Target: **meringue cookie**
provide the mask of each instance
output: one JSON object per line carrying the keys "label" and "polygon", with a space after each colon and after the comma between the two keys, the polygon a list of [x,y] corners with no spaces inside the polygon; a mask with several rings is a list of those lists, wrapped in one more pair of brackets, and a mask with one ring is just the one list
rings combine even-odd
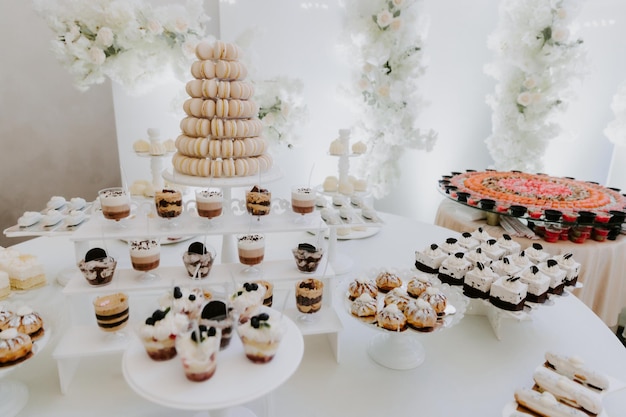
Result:
{"label": "meringue cookie", "polygon": [[65,219],[65,222],[67,226],[75,226],[81,223],[85,220],[86,216],[84,212],[79,210],[71,210]]}
{"label": "meringue cookie", "polygon": [[70,210],[81,210],[85,208],[86,206],[86,200],[80,197],[75,197],[70,199]]}
{"label": "meringue cookie", "polygon": [[42,222],[44,226],[51,226],[55,225],[61,221],[63,217],[57,210],[52,209],[47,211],[47,212],[43,217]]}
{"label": "meringue cookie", "polygon": [[29,211],[27,211],[23,213],[23,214],[18,220],[17,222],[20,227],[28,227],[33,225],[37,223],[42,220],[43,216],[41,213],[37,212]]}
{"label": "meringue cookie", "polygon": [[47,203],[46,207],[49,209],[57,210],[64,206],[67,202],[65,198],[61,196],[54,196],[50,198],[50,199]]}

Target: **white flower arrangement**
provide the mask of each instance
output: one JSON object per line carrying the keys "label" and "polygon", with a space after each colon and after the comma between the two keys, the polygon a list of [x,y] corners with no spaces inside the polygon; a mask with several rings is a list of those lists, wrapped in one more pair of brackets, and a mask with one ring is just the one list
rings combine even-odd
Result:
{"label": "white flower arrangement", "polygon": [[44,18],[57,37],[52,42],[52,50],[60,62],[75,78],[75,85],[83,92],[95,84],[103,83],[107,77],[123,86],[128,93],[138,95],[152,88],[157,80],[170,70],[182,80],[188,79],[189,67],[194,56],[196,43],[205,37],[207,23],[210,19],[204,12],[202,0],[188,0],[187,3],[156,7],[141,0],[60,0],[56,1],[36,0],[34,4],[35,11]]}
{"label": "white flower arrangement", "polygon": [[620,146],[626,146],[626,81],[619,86],[617,93],[614,96],[611,103],[611,108],[616,118],[608,124],[604,131],[605,134],[609,139],[613,143]]}
{"label": "white flower arrangement", "polygon": [[280,76],[269,80],[252,80],[255,87],[254,99],[259,108],[258,117],[262,121],[264,129],[264,136],[271,145],[285,146],[291,149],[298,144],[301,138],[297,133],[297,129],[301,129],[308,119],[308,110],[302,99],[303,85],[302,80]]}
{"label": "white flower arrangement", "polygon": [[587,70],[586,53],[581,40],[574,35],[574,19],[579,9],[579,0],[503,0],[500,5],[498,27],[488,40],[488,47],[495,53],[495,60],[485,67],[485,72],[497,80],[494,94],[488,96],[486,101],[492,110],[492,133],[486,140],[487,147],[494,161],[496,169],[503,170],[515,169],[530,172],[542,171],[544,154],[550,140],[558,136],[562,130],[558,118],[565,110],[574,97],[574,80],[582,79]]}
{"label": "white flower arrangement", "polygon": [[347,37],[345,48],[350,61],[356,65],[355,81],[346,92],[358,113],[358,120],[352,131],[352,137],[368,143],[368,150],[361,164],[362,175],[367,178],[371,191],[377,199],[391,192],[389,187],[397,182],[400,175],[398,160],[409,149],[432,151],[437,135],[431,130],[424,132],[418,128],[416,120],[420,110],[425,104],[419,95],[418,80],[425,72],[426,66],[423,58],[424,34],[427,30],[427,21],[418,14],[418,1],[392,0],[377,0],[371,1],[347,0]]}

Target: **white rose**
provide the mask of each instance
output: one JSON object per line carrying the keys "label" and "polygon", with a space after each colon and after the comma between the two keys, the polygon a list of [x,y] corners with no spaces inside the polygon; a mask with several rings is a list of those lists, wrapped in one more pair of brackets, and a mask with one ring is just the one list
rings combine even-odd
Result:
{"label": "white rose", "polygon": [[148,22],[147,27],[149,32],[153,34],[158,35],[162,33],[163,31],[163,27],[159,21],[152,19],[151,18]]}
{"label": "white rose", "polygon": [[557,9],[556,14],[559,19],[564,20],[567,18],[568,14],[566,9],[561,7]]}
{"label": "white rose", "polygon": [[388,97],[390,92],[390,88],[388,84],[383,84],[377,88],[377,92],[379,96],[384,97]]}
{"label": "white rose", "polygon": [[64,39],[66,44],[69,44],[75,41],[81,36],[80,29],[77,25],[72,25],[69,27],[69,31],[65,34]]}
{"label": "white rose", "polygon": [[189,26],[187,21],[185,19],[181,18],[177,18],[175,22],[175,30],[180,33],[183,33],[187,31]]}
{"label": "white rose", "polygon": [[370,85],[368,80],[365,78],[361,78],[358,82],[357,87],[358,85],[359,90],[367,90],[369,86]]}
{"label": "white rose", "polygon": [[525,107],[532,103],[532,99],[531,94],[527,92],[523,92],[518,95],[517,99],[517,103]]}
{"label": "white rose", "polygon": [[535,88],[537,84],[535,79],[533,77],[529,77],[524,80],[523,85],[526,89],[531,89]]}
{"label": "white rose", "polygon": [[405,3],[404,0],[393,0],[393,3],[396,8],[402,8],[402,7],[404,4]]}
{"label": "white rose", "polygon": [[376,21],[380,28],[385,28],[390,25],[393,19],[393,17],[391,13],[387,10],[384,10],[377,14],[377,16]]}
{"label": "white rose", "polygon": [[401,29],[402,25],[402,21],[400,18],[396,18],[391,22],[390,26],[393,31],[397,31]]}
{"label": "white rose", "polygon": [[566,28],[558,28],[552,31],[552,38],[553,38],[555,42],[562,42],[566,41],[569,37],[569,30]]}
{"label": "white rose", "polygon": [[270,126],[272,126],[275,122],[275,117],[273,113],[268,113],[262,120],[265,125],[269,127]]}
{"label": "white rose", "polygon": [[101,48],[94,46],[88,50],[88,52],[89,60],[94,64],[98,65],[102,65],[105,61],[106,60],[106,56],[104,52]]}
{"label": "white rose", "polygon": [[97,44],[102,46],[106,48],[107,47],[111,47],[109,46],[113,45],[114,37],[113,31],[108,27],[103,27],[99,29],[95,40]]}
{"label": "white rose", "polygon": [[363,67],[363,72],[365,73],[369,73],[373,71],[375,67],[371,64],[369,63],[365,63]]}
{"label": "white rose", "polygon": [[542,99],[543,101],[543,96],[542,94],[537,92],[538,93],[533,93],[531,96],[531,101],[536,104],[541,103]]}

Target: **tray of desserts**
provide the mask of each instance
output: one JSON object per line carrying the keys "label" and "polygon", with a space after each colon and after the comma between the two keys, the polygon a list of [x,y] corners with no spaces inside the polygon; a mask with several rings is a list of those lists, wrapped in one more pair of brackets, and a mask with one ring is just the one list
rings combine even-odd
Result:
{"label": "tray of desserts", "polygon": [[270,391],[287,380],[300,364],[304,349],[302,335],[293,321],[279,311],[270,307],[272,300],[267,295],[265,286],[255,282],[247,282],[235,288],[231,295],[212,294],[205,289],[178,286],[163,294],[158,301],[159,307],[139,325],[122,362],[123,374],[130,387],[141,396],[161,405],[188,410],[209,410],[226,408],[250,401]]}
{"label": "tray of desserts", "polygon": [[532,226],[535,233],[543,237],[547,241],[553,242],[559,239],[569,239],[577,243],[582,243],[589,237],[597,241],[614,240],[622,231],[622,227],[626,220],[626,196],[616,188],[606,187],[594,182],[577,180],[570,177],[554,177],[543,174],[531,174],[518,171],[506,171],[502,172],[493,170],[481,171],[469,170],[465,172],[453,172],[449,175],[443,175],[439,182],[439,190],[448,198],[462,205],[468,206],[488,212],[522,219]]}
{"label": "tray of desserts", "polygon": [[397,332],[411,331],[409,332],[427,333],[454,326],[463,318],[468,302],[458,289],[441,284],[427,275],[413,270],[399,270],[392,268],[376,268],[361,273],[341,292],[345,308],[352,317],[365,324],[384,331]]}
{"label": "tray of desserts", "polygon": [[461,289],[464,295],[472,300],[471,307],[475,314],[481,314],[475,311],[483,306],[495,308],[504,313],[519,319],[525,319],[530,311],[544,305],[552,305],[559,297],[568,295],[571,290],[583,286],[577,281],[582,265],[575,260],[571,253],[566,253],[555,256],[546,251],[540,243],[535,243],[521,251],[521,245],[506,234],[499,238],[492,237],[482,227],[470,232],[463,232],[460,237],[451,237],[441,242],[437,242],[415,252],[415,265],[418,270],[436,277],[441,282]]}
{"label": "tray of desserts", "polygon": [[606,395],[626,388],[626,384],[608,375],[589,366],[580,358],[553,352],[545,352],[545,362],[534,370],[532,376],[532,386],[515,389],[514,400],[506,404],[502,413],[502,417],[521,417],[539,415],[554,415],[576,417],[587,417],[591,415],[599,417],[609,417],[603,405],[603,399]]}
{"label": "tray of desserts", "polygon": [[16,224],[4,230],[4,234],[9,237],[36,236],[56,234],[70,234],[76,230],[86,222],[90,217],[93,208],[93,204],[80,197],[74,197],[69,200],[61,196],[53,196],[46,204],[45,208],[39,211],[25,211],[18,219]]}

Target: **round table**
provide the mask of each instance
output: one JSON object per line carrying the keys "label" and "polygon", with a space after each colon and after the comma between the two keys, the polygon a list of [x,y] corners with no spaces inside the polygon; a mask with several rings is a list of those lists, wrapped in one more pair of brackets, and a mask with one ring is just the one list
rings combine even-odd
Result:
{"label": "round table", "polygon": [[[260,416],[284,417],[289,416],[367,416],[390,415],[401,417],[420,415],[432,417],[465,416],[469,417],[500,416],[504,408],[512,399],[515,388],[532,386],[532,372],[543,360],[545,352],[550,350],[584,358],[589,365],[626,382],[626,350],[606,325],[575,296],[564,296],[553,305],[537,310],[527,322],[506,321],[498,340],[485,316],[466,315],[457,326],[434,334],[416,335],[428,353],[425,362],[414,369],[399,371],[381,366],[369,357],[366,347],[378,331],[354,322],[345,309],[336,309],[345,327],[339,334],[340,362],[336,361],[325,335],[306,335],[304,354],[298,369],[288,380],[265,397],[245,404]],[[114,354],[82,361],[66,395],[60,393],[56,364],[50,355],[56,343],[52,340],[36,358],[13,372],[12,378],[26,383],[30,390],[30,400],[19,417],[95,416],[106,417],[117,415],[163,417],[172,415],[172,409],[147,400],[129,388],[122,374],[122,354]],[[433,242],[440,242],[457,234],[451,230],[397,216],[383,214],[385,226],[372,238],[337,242],[338,249],[354,259],[354,270],[337,278],[336,285],[341,286],[358,276],[363,269],[384,266],[408,268],[414,264],[414,252]],[[74,247],[67,238],[38,238],[15,246],[20,250],[39,255],[51,280],[62,270],[74,265]],[[273,233],[265,254],[270,259],[287,259],[291,247],[308,234],[302,233]],[[608,415],[612,417],[623,415],[626,408],[626,396],[618,393],[606,396],[603,401]],[[186,242],[162,247],[163,264],[178,265],[179,256]],[[62,294],[47,296],[47,302],[65,311]],[[109,241],[109,249],[124,248],[123,242]],[[195,416],[198,411],[176,411],[177,416]],[[220,251],[220,238],[208,242]]]}

